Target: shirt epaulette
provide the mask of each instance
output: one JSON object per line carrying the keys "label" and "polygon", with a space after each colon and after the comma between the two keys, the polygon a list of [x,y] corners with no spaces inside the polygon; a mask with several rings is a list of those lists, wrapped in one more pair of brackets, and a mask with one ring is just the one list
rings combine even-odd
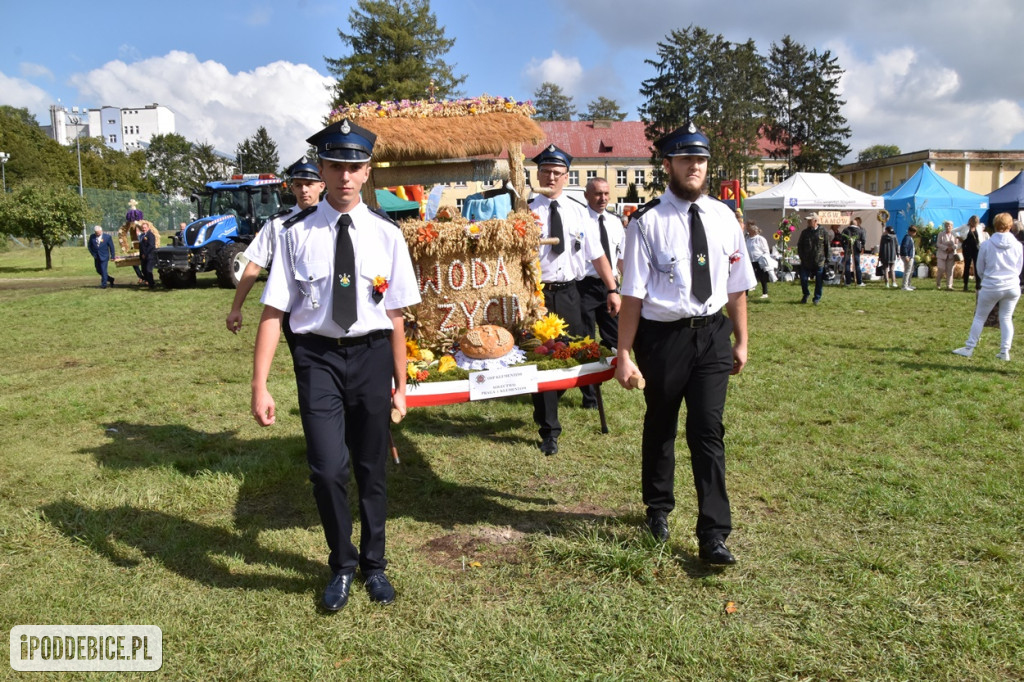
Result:
{"label": "shirt epaulette", "polygon": [[383,219],[396,227],[400,227],[397,222],[382,209],[380,207],[369,209],[372,213]]}
{"label": "shirt epaulette", "polygon": [[636,211],[630,214],[630,220],[638,219],[643,216],[644,213],[658,205],[660,202],[660,198],[656,198],[644,204],[644,206]]}
{"label": "shirt epaulette", "polygon": [[318,208],[314,205],[307,208],[297,213],[282,224],[282,229],[287,229],[313,212]]}
{"label": "shirt epaulette", "polygon": [[268,223],[279,218],[281,218],[289,213],[295,207],[289,207],[283,209],[276,213],[268,217],[266,220]]}
{"label": "shirt epaulette", "polygon": [[528,204],[532,205],[532,203],[538,199],[541,195],[538,194],[536,195],[528,201]]}

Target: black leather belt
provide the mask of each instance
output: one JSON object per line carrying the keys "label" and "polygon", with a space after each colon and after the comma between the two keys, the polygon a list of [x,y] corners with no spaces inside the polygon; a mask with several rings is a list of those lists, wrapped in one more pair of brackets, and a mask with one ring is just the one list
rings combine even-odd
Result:
{"label": "black leather belt", "polygon": [[571,281],[565,282],[543,282],[544,288],[553,291],[564,289],[569,287],[575,285],[575,280]]}
{"label": "black leather belt", "polygon": [[384,338],[390,338],[392,333],[391,330],[374,330],[364,335],[338,338],[326,337],[315,334],[302,334],[296,335],[296,341],[312,341],[326,345],[342,347],[349,347],[361,345],[367,345],[376,340]]}
{"label": "black leather belt", "polygon": [[658,321],[642,319],[642,322],[648,325],[670,329],[685,328],[702,328],[710,325],[717,321],[723,317],[722,311],[717,312],[707,316],[698,316],[690,317],[669,321]]}

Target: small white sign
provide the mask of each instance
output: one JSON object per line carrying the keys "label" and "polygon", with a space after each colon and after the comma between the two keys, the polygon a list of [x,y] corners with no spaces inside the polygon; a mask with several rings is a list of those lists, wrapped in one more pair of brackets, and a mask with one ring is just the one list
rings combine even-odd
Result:
{"label": "small white sign", "polygon": [[537,392],[538,385],[536,365],[523,365],[504,369],[473,372],[469,373],[470,395],[471,401]]}
{"label": "small white sign", "polygon": [[162,631],[159,626],[147,625],[17,625],[10,630],[10,667],[16,671],[156,671],[162,667]]}

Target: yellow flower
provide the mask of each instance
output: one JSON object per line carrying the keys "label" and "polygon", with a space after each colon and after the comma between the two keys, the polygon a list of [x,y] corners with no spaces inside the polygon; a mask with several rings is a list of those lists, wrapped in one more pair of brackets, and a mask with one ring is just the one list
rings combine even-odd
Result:
{"label": "yellow flower", "polygon": [[415,381],[417,379],[418,369],[414,362],[407,362],[407,374],[408,378]]}
{"label": "yellow flower", "polygon": [[784,242],[787,243],[789,243],[791,238],[789,237],[791,236],[785,236],[784,238]]}
{"label": "yellow flower", "polygon": [[411,361],[416,361],[420,359],[420,354],[421,352],[416,341],[412,340],[406,340],[406,351],[407,359]]}
{"label": "yellow flower", "polygon": [[440,358],[438,368],[439,373],[445,373],[455,368],[456,366],[456,362],[452,355],[445,355]]}
{"label": "yellow flower", "polygon": [[419,353],[419,360],[423,363],[429,363],[433,362],[434,358],[434,354],[430,350],[426,349],[422,349]]}
{"label": "yellow flower", "polygon": [[569,350],[574,352],[588,346],[595,342],[588,335],[581,340],[571,342],[569,345]]}
{"label": "yellow flower", "polygon": [[554,313],[549,313],[547,316],[539,320],[534,323],[532,329],[534,336],[542,342],[557,338],[567,332],[567,323]]}

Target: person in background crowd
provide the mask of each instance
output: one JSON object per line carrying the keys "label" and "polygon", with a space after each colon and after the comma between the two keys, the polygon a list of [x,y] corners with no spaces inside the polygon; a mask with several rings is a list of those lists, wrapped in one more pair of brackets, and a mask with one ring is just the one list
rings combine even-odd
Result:
{"label": "person in background crowd", "polygon": [[[740,373],[747,361],[747,309],[745,293],[756,283],[741,231],[729,209],[704,193],[710,153],[708,138],[691,122],[655,142],[668,180],[667,191],[635,214],[628,227],[624,252],[623,305],[619,325],[616,378],[626,389],[645,376],[644,398],[646,407],[641,448],[642,499],[647,508],[646,526],[657,542],[669,541],[668,515],[674,508],[675,445],[681,404],[686,403],[685,431],[698,507],[696,530],[700,560],[713,565],[735,564],[736,560],[725,544],[732,528],[730,504],[726,490],[723,416],[730,375]],[[635,349],[636,365],[629,354]]]}
{"label": "person in background crowd", "polygon": [[[1024,225],[1020,221],[1015,219],[1011,228],[1011,234],[1013,234],[1018,241],[1024,244]],[[1020,278],[1021,287],[1024,287],[1024,271],[1022,271]]]}
{"label": "person in background crowd", "polygon": [[916,289],[910,284],[913,274],[916,252],[916,245],[914,238],[917,233],[917,228],[911,224],[900,245],[900,253],[903,263],[903,290],[910,291]]}
{"label": "person in background crowd", "polygon": [[860,263],[862,254],[865,249],[866,234],[860,217],[854,217],[852,223],[843,230],[844,240],[844,250],[843,265],[844,280],[847,285],[852,285],[855,279],[858,287],[864,287]]}
{"label": "person in background crowd", "polygon": [[140,230],[138,235],[140,263],[143,280],[150,290],[155,289],[155,283],[153,275],[153,269],[155,265],[155,258],[156,242],[155,237],[150,228],[150,223],[146,221],[139,222]]}
{"label": "person in background crowd", "polygon": [[962,239],[962,251],[964,259],[963,290],[968,291],[969,282],[971,270],[973,265],[975,278],[975,291],[981,287],[981,280],[977,268],[977,259],[980,246],[988,237],[984,225],[979,223],[978,215],[972,215],[968,221],[965,233]]}
{"label": "person in background crowd", "polygon": [[301,212],[317,205],[325,187],[316,165],[304,156],[284,171],[288,177],[289,187],[296,198],[296,206],[277,213],[269,218],[245,251],[245,255],[248,260],[237,286],[231,309],[226,319],[227,330],[237,334],[242,325],[242,306],[263,268],[268,268],[274,254],[274,247],[281,230],[290,226],[289,220]]}
{"label": "person in background crowd", "polygon": [[830,255],[829,244],[831,237],[831,232],[820,227],[818,223],[818,217],[816,213],[812,213],[807,216],[807,226],[799,235],[797,250],[801,262],[800,273],[801,288],[803,293],[801,303],[806,304],[810,294],[808,282],[812,275],[815,279],[815,285],[813,303],[818,306],[821,298],[824,275],[824,267]]}
{"label": "person in background crowd", "polygon": [[937,268],[937,288],[941,290],[943,280],[946,280],[946,290],[952,290],[955,265],[957,261],[957,250],[959,246],[959,240],[953,232],[953,222],[948,220],[943,222],[943,228],[937,238],[936,250]]}
{"label": "person in background crowd", "polygon": [[[611,194],[608,182],[602,178],[595,177],[587,181],[584,195],[587,202],[587,213],[590,220],[587,226],[597,237],[602,249],[612,268],[613,277],[617,284],[622,265],[621,257],[624,232],[618,217],[605,211]],[[607,289],[593,263],[587,261],[585,276],[576,282],[580,298],[582,324],[586,331],[586,335],[596,339],[595,328],[600,331],[600,344],[612,351],[617,345],[618,323],[616,317],[608,313],[607,298]],[[595,410],[598,406],[596,385],[581,386],[582,407]]]}
{"label": "person in background crowd", "polygon": [[996,233],[981,245],[977,259],[977,267],[982,285],[978,294],[975,314],[965,346],[955,349],[952,353],[970,358],[980,339],[984,324],[991,310],[998,305],[998,314],[1001,338],[1000,349],[996,359],[1009,361],[1014,329],[1012,318],[1015,307],[1021,295],[1020,277],[1024,266],[1024,246],[1009,232],[1012,225],[1012,218],[1009,213],[999,213],[992,222]]}
{"label": "person in background crowd", "polygon": [[768,268],[769,247],[765,238],[761,236],[759,227],[753,222],[748,222],[746,226],[746,246],[756,279],[761,284],[762,292],[760,299],[769,298],[768,285],[772,271]]}
{"label": "person in background crowd", "polygon": [[878,257],[882,268],[886,288],[896,287],[895,264],[899,256],[899,245],[896,237],[894,228],[891,226],[886,226],[879,245]]}
{"label": "person in background crowd", "polygon": [[104,233],[101,225],[95,225],[94,234],[88,241],[88,250],[93,257],[96,271],[101,277],[100,289],[107,289],[108,283],[112,289],[115,285],[115,279],[108,275],[108,264],[115,256],[113,241],[110,235]]}

